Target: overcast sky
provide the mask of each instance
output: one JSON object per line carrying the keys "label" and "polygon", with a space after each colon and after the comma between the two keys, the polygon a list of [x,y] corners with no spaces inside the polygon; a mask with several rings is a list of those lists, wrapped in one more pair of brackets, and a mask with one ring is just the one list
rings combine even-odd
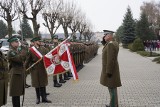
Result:
{"label": "overcast sky", "polygon": [[[94,26],[94,31],[100,31],[100,32],[104,30],[105,29],[111,30],[115,32],[122,23],[124,16],[126,12],[127,7],[130,6],[132,11],[133,17],[135,19],[139,19],[140,15],[140,7],[143,3],[145,1],[152,1],[150,0],[74,0],[77,2],[77,6],[80,6],[83,12],[86,13],[86,16],[91,22]],[[41,25],[40,31],[43,32],[47,33],[47,28],[44,28],[42,24]],[[14,22],[13,28],[18,28],[17,26],[17,22]],[[62,28],[59,28],[58,33],[63,32]],[[160,0],[156,0],[154,1],[158,1]],[[39,23],[41,22],[43,21],[39,21]],[[42,19],[37,19],[40,20]]]}

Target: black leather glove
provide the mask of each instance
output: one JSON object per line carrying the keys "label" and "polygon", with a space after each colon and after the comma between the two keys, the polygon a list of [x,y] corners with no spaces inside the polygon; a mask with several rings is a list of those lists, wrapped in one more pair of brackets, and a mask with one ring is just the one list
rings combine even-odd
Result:
{"label": "black leather glove", "polygon": [[107,75],[110,79],[112,76],[112,74],[107,73]]}

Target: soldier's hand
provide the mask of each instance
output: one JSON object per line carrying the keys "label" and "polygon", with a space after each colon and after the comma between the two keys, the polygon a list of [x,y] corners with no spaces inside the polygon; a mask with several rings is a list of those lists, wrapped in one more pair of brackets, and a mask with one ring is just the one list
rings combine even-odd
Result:
{"label": "soldier's hand", "polygon": [[110,79],[112,76],[112,74],[107,73],[107,75]]}

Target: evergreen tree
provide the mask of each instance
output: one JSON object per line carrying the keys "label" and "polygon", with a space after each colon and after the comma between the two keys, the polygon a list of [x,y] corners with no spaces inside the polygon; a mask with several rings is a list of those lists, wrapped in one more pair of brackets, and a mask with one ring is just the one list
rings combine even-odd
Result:
{"label": "evergreen tree", "polygon": [[149,24],[148,19],[145,13],[143,12],[142,11],[140,18],[141,19],[137,22],[136,27],[136,36],[138,37],[143,41],[154,39],[155,39],[155,36],[152,29],[149,28]]}
{"label": "evergreen tree", "polygon": [[1,20],[0,21],[0,38],[4,38],[7,34],[8,33],[7,29],[7,25]]}
{"label": "evergreen tree", "polygon": [[122,25],[117,29],[116,33],[116,37],[115,37],[118,42],[120,43],[122,40],[123,34],[124,36],[123,31],[123,26]]}
{"label": "evergreen tree", "polygon": [[127,11],[124,18],[123,23],[123,34],[124,34],[122,38],[122,43],[124,44],[128,44],[133,42],[135,38],[135,22],[132,16],[132,13],[130,7],[129,8],[128,6]]}
{"label": "evergreen tree", "polygon": [[22,24],[19,26],[22,28],[22,32],[23,38],[32,38],[33,36],[33,32],[30,26],[30,24],[29,24],[27,19],[23,17]]}

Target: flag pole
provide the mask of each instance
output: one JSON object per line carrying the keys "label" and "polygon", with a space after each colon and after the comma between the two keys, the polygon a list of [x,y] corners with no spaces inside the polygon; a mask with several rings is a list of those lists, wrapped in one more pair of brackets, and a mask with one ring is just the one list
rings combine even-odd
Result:
{"label": "flag pole", "polygon": [[34,63],[28,68],[27,68],[26,72],[27,71],[30,69],[42,60],[42,58],[40,59],[36,62]]}

